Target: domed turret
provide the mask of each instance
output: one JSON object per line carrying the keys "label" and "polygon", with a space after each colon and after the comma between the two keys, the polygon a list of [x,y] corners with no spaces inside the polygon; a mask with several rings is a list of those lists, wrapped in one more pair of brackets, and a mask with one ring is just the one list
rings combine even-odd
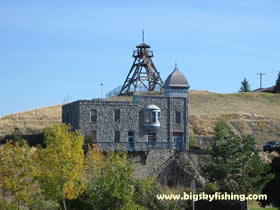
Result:
{"label": "domed turret", "polygon": [[164,87],[164,94],[165,96],[174,97],[187,97],[188,95],[188,90],[190,86],[189,85],[187,80],[183,74],[178,70],[177,65],[175,65],[175,69],[174,70],[168,77],[165,82]]}

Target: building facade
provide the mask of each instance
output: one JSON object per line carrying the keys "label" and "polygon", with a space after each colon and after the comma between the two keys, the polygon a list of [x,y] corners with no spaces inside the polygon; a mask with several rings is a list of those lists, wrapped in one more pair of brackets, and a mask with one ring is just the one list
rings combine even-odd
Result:
{"label": "building facade", "polygon": [[166,80],[164,86],[164,93],[162,96],[144,95],[134,95],[132,101],[114,101],[97,99],[89,100],[79,100],[62,106],[62,119],[63,123],[71,124],[74,129],[79,129],[87,141],[87,143],[96,143],[102,150],[147,151],[153,148],[158,148],[183,151],[188,149],[188,121],[189,111],[188,107],[189,101],[189,85],[183,74],[176,67]]}

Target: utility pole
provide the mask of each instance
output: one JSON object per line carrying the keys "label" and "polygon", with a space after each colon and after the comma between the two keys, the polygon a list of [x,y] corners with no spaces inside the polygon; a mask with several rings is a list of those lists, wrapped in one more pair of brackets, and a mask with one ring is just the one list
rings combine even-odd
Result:
{"label": "utility pole", "polygon": [[191,209],[195,210],[195,203],[194,199],[195,187],[196,187],[195,184],[195,180],[192,180],[191,184],[192,192],[192,197],[193,195],[192,199],[193,198],[192,202],[192,206],[193,208]]}
{"label": "utility pole", "polygon": [[260,75],[260,90],[262,87],[262,76],[266,74],[262,73],[257,73],[257,75]]}

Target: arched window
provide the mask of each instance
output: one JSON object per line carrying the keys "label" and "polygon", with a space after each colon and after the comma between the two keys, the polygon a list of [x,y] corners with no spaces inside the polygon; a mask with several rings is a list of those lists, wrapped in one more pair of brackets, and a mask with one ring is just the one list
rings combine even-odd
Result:
{"label": "arched window", "polygon": [[158,106],[154,105],[146,105],[144,109],[144,126],[147,127],[160,127],[160,108]]}

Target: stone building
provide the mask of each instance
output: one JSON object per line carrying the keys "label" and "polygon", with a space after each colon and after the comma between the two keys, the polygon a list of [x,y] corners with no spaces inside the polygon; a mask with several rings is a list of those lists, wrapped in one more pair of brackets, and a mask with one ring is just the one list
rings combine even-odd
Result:
{"label": "stone building", "polygon": [[96,143],[101,148],[105,150],[109,149],[113,150],[140,151],[148,151],[151,149],[167,149],[171,150],[184,151],[188,149],[188,117],[189,111],[188,107],[189,101],[189,95],[188,93],[189,85],[183,74],[178,69],[176,65],[174,71],[170,74],[166,80],[163,88],[164,92],[163,96],[147,95],[134,95],[132,101],[113,101],[102,99],[84,100],[80,100],[67,104],[62,107],[62,115],[63,123],[71,124],[74,129],[79,129],[90,143]]}

